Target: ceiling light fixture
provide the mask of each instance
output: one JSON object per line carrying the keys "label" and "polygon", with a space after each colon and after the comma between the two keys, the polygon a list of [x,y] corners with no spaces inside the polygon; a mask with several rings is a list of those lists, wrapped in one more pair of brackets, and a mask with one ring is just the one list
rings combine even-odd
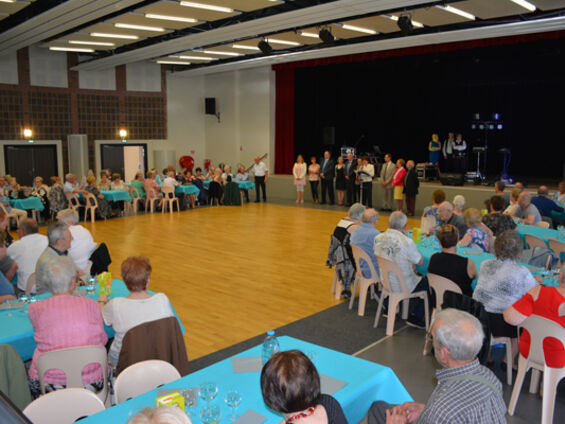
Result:
{"label": "ceiling light fixture", "polygon": [[242,49],[251,50],[255,50],[257,51],[261,49],[257,48],[259,47],[246,45],[238,44],[233,44],[232,46],[233,48]]}
{"label": "ceiling light fixture", "polygon": [[378,33],[377,32],[373,30],[361,27],[345,24],[341,24],[342,28],[348,30],[365,33],[373,35]]}
{"label": "ceiling light fixture", "polygon": [[139,37],[135,35],[116,34],[108,33],[102,33],[94,32],[90,34],[90,35],[94,37],[111,38],[128,39],[130,39],[134,40],[139,39]]}
{"label": "ceiling light fixture", "polygon": [[301,31],[302,32],[298,32],[298,34],[305,37],[314,38],[319,38],[319,35],[315,33],[313,33]]}
{"label": "ceiling light fixture", "polygon": [[277,39],[267,38],[266,41],[270,43],[280,44],[287,45],[298,46],[301,44],[297,42],[283,40]]}
{"label": "ceiling light fixture", "polygon": [[81,52],[90,53],[94,52],[94,49],[84,48],[64,47],[58,47],[54,46],[56,47],[49,47],[49,50],[56,51],[62,51],[77,52]]}
{"label": "ceiling light fixture", "polygon": [[180,55],[176,56],[169,56],[172,57],[178,57],[179,59],[196,60],[212,60],[215,58],[204,56],[191,56]]}
{"label": "ceiling light fixture", "polygon": [[520,6],[532,12],[536,10],[536,6],[529,2],[525,0],[511,0],[511,1]]}
{"label": "ceiling light fixture", "polygon": [[166,15],[148,13],[144,15],[146,18],[155,19],[166,20],[182,22],[194,23],[197,22],[197,19],[182,17]]}
{"label": "ceiling light fixture", "polygon": [[181,1],[180,4],[182,6],[197,8],[202,9],[215,11],[227,13],[231,13],[235,11],[231,8],[218,6],[200,3],[187,1]]}
{"label": "ceiling light fixture", "polygon": [[115,44],[110,42],[102,42],[90,41],[72,40],[68,40],[69,44],[87,45],[104,46],[115,46]]}
{"label": "ceiling light fixture", "polygon": [[165,30],[164,28],[160,27],[145,26],[141,25],[137,25],[122,23],[116,23],[113,25],[117,28],[120,28],[138,30],[147,31],[160,32],[164,32]]}
{"label": "ceiling light fixture", "polygon": [[449,12],[460,16],[470,20],[475,20],[476,18],[475,16],[469,13],[451,6],[447,5],[448,6],[436,5],[436,7],[447,12]]}
{"label": "ceiling light fixture", "polygon": [[0,2],[7,3],[15,3],[15,0],[0,0]]}
{"label": "ceiling light fixture", "polygon": [[241,53],[222,51],[204,50],[202,50],[202,53],[209,54],[223,55],[230,56],[241,56]]}
{"label": "ceiling light fixture", "polygon": [[160,64],[164,64],[183,65],[190,65],[191,63],[192,62],[180,61],[162,60],[157,60],[156,63]]}
{"label": "ceiling light fixture", "polygon": [[[379,15],[382,17],[393,20],[393,21],[398,22],[399,17],[398,16],[390,15]],[[413,26],[418,28],[422,28],[425,26],[421,23],[413,20],[411,20]]]}

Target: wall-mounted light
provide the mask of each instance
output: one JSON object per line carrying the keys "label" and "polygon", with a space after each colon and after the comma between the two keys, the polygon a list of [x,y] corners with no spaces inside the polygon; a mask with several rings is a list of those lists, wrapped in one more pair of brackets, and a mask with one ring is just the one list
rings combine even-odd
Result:
{"label": "wall-mounted light", "polygon": [[34,143],[34,140],[32,139],[33,133],[31,129],[27,128],[26,127],[23,131],[24,138],[30,143]]}
{"label": "wall-mounted light", "polygon": [[119,131],[119,135],[121,139],[122,143],[126,143],[128,141],[126,140],[127,134],[127,130],[125,129],[120,129]]}

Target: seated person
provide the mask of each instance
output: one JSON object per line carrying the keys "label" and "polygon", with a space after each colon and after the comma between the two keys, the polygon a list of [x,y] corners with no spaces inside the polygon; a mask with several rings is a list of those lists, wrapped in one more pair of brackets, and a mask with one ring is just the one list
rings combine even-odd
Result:
{"label": "seated person", "polygon": [[3,195],[3,193],[0,193],[0,202],[3,206],[6,212],[10,214],[15,214],[17,218],[18,222],[22,222],[23,219],[27,218],[27,212],[24,210],[19,209],[15,208],[12,207],[7,196]]}
{"label": "seated person", "polygon": [[464,214],[465,223],[468,228],[465,234],[459,243],[459,245],[464,247],[467,246],[474,249],[481,250],[488,253],[490,251],[492,236],[492,232],[486,225],[482,223],[482,217],[480,211],[474,208],[468,208]]}
{"label": "seated person", "polygon": [[45,209],[42,213],[44,217],[49,218],[49,204],[48,199],[49,187],[43,183],[43,179],[40,175],[34,178],[34,184],[32,189],[31,196],[37,197],[42,203]]}
{"label": "seated person", "polygon": [[438,206],[439,225],[443,225],[448,224],[454,225],[458,229],[460,237],[463,237],[467,230],[467,226],[465,223],[464,217],[457,215],[453,213],[453,206],[450,202],[444,201]]}
{"label": "seated person", "polygon": [[163,193],[160,193],[161,187],[157,182],[155,173],[152,171],[148,171],[145,179],[143,183],[143,187],[146,193],[147,198],[156,197],[161,198]]}
{"label": "seated person", "polygon": [[476,286],[472,297],[483,304],[489,316],[491,334],[495,337],[508,337],[512,339],[512,352],[514,357],[517,350],[517,345],[516,341],[517,331],[515,326],[507,324],[502,317],[503,312],[521,298],[537,284],[536,280],[542,282],[540,277],[534,278],[528,268],[517,263],[523,249],[523,241],[515,231],[507,230],[497,237],[494,244],[496,259],[486,260],[481,265]]}
{"label": "seated person", "polygon": [[3,211],[0,211],[0,271],[8,281],[12,281],[17,272],[18,266],[16,262],[7,254],[7,249],[13,240],[9,233],[6,230],[7,223],[8,219],[6,215]]}
{"label": "seated person", "polygon": [[112,210],[109,202],[104,197],[100,192],[96,184],[96,179],[93,175],[86,178],[87,186],[85,187],[85,191],[93,195],[97,198],[98,207],[98,211],[101,217],[105,219],[112,216]]}
{"label": "seated person", "polygon": [[131,186],[137,189],[138,192],[140,197],[145,197],[145,191],[143,185],[143,173],[138,171],[135,175],[134,180],[131,181]]}
{"label": "seated person", "polygon": [[494,237],[507,230],[515,230],[517,226],[513,219],[508,215],[502,213],[504,203],[504,199],[500,196],[491,196],[490,203],[490,213],[482,217],[482,221],[493,233]]}
{"label": "seated person", "polygon": [[175,406],[164,405],[154,408],[146,408],[141,411],[129,419],[126,424],[192,424],[192,422],[183,410]]}
{"label": "seated person", "polygon": [[79,269],[84,271],[87,268],[89,259],[92,254],[97,247],[89,230],[79,224],[79,217],[77,212],[72,209],[66,209],[61,211],[57,215],[57,220],[67,225],[71,234],[72,238],[71,244],[68,253]]}
{"label": "seated person", "polygon": [[[244,166],[243,165],[239,167],[237,172],[235,176],[235,181],[239,182],[243,181],[247,181],[249,180],[249,176]],[[240,189],[243,193],[247,202],[249,202],[249,197],[248,190],[246,189]]]}
{"label": "seated person", "polygon": [[222,177],[223,183],[224,185],[229,182],[231,182],[233,178],[233,174],[231,172],[231,167],[230,165],[226,165],[224,168],[224,172],[222,173]]}
{"label": "seated person", "polygon": [[556,195],[556,202],[558,206],[565,207],[565,181],[563,181],[559,183],[558,188]]}
{"label": "seated person", "polygon": [[142,257],[129,257],[122,263],[121,270],[122,277],[130,293],[126,298],[114,298],[105,304],[102,310],[104,321],[108,326],[112,326],[115,332],[115,336],[109,351],[109,362],[113,368],[117,366],[123,338],[128,330],[143,323],[173,316],[173,312],[169,301],[166,295],[162,293],[151,294],[147,290],[150,280],[150,276],[152,269],[148,258]]}
{"label": "seated person", "polygon": [[111,186],[111,190],[126,190],[123,180],[121,179],[121,175],[118,173],[113,173],[112,176],[112,181],[110,185]]}
{"label": "seated person", "polygon": [[440,189],[433,191],[432,198],[433,204],[424,208],[422,218],[426,217],[431,216],[435,218],[437,223],[439,220],[438,209],[440,204],[444,202],[446,198],[445,192]]}
{"label": "seated person", "polygon": [[20,191],[23,187],[20,186],[17,181],[16,177],[9,177],[8,179],[7,177],[8,185],[7,192],[7,196],[11,198],[12,199],[16,199],[20,197]]}
{"label": "seated person", "polygon": [[206,176],[206,180],[210,181],[214,179],[215,173],[215,168],[214,166],[210,166],[208,169]]}
{"label": "seated person", "polygon": [[520,219],[520,221],[526,224],[531,225],[535,225],[542,220],[540,214],[538,210],[531,202],[531,197],[530,193],[526,192],[522,192],[518,198],[518,203],[519,207],[515,212],[514,216]]}
{"label": "seated person", "polygon": [[[464,295],[471,297],[473,292],[471,285],[473,280],[477,277],[478,273],[475,263],[470,259],[457,255],[457,244],[459,237],[457,228],[448,224],[441,227],[437,230],[436,235],[442,248],[441,252],[432,255],[428,266],[428,272],[447,278],[457,284],[461,289]],[[443,300],[437,299],[439,303]]]}
{"label": "seated person", "polygon": [[[377,273],[379,273],[378,263],[373,251],[374,241],[375,237],[381,233],[375,228],[379,217],[378,212],[372,208],[364,210],[359,226],[351,233],[350,243],[364,250],[371,259],[374,268]],[[363,276],[367,278],[371,275],[369,268],[370,267],[361,259],[360,264]]]}
{"label": "seated person", "polygon": [[199,167],[198,166],[195,170],[195,178],[200,179],[198,180],[205,181],[206,179],[207,178],[203,175],[202,174],[202,169]]}
{"label": "seated person", "polygon": [[[49,260],[45,267],[49,291],[53,293],[52,297],[29,304],[28,312],[30,320],[34,330],[34,338],[37,344],[29,371],[29,380],[32,397],[37,398],[41,393],[37,368],[37,360],[41,354],[55,350],[84,346],[99,346],[104,348],[108,339],[104,327],[99,305],[96,301],[85,296],[72,296],[77,282],[75,269],[70,258],[64,257]],[[94,391],[102,390],[104,381],[101,367],[97,364],[89,364],[83,370],[82,375],[85,388]],[[45,392],[65,388],[66,378],[65,374],[59,370],[50,370],[44,375]]]}
{"label": "seated person", "polygon": [[77,181],[77,177],[73,174],[69,173],[65,175],[64,192],[67,193],[72,193],[76,195],[80,193],[84,193],[84,189],[83,191]]}
{"label": "seated person", "polygon": [[102,191],[107,191],[112,190],[111,185],[111,183],[106,172],[103,170],[100,174],[100,182],[98,186],[99,190]]}
{"label": "seated person", "polygon": [[[504,319],[508,324],[516,326],[520,325],[526,318],[533,314],[549,319],[556,322],[565,328],[565,264],[562,264],[558,287],[538,285],[529,290],[522,298],[504,311]],[[560,368],[565,367],[565,351],[564,347],[560,342],[553,338],[546,338],[543,343],[543,348],[546,362],[549,367]],[[522,356],[528,357],[530,346],[530,335],[525,329],[520,336],[519,343],[519,349]]]}
{"label": "seated person", "polygon": [[551,218],[554,213],[558,220],[565,220],[564,208],[558,205],[553,200],[549,198],[549,191],[547,187],[543,185],[538,188],[537,195],[531,199],[531,203],[537,208],[541,216]]}
{"label": "seated person", "polygon": [[348,424],[340,405],[332,396],[321,393],[319,375],[314,365],[305,354],[297,350],[290,350],[274,354],[263,367],[260,378],[261,390],[264,402],[271,409],[283,415],[285,423],[316,424]]}
{"label": "seated person", "polygon": [[509,200],[510,203],[508,207],[505,209],[503,213],[514,217],[519,207],[518,200],[519,195],[522,193],[523,189],[521,189],[517,187],[515,187],[511,192]]}
{"label": "seated person", "polygon": [[454,207],[454,214],[461,216],[463,216],[464,212],[463,210],[466,202],[464,196],[460,195],[456,195],[453,199],[452,203]]}
{"label": "seated person", "polygon": [[[407,218],[405,214],[399,211],[395,211],[390,215],[389,222],[389,228],[384,232],[375,237],[374,246],[374,251],[375,257],[381,257],[397,263],[404,277],[409,292],[425,291],[428,292],[428,299],[430,299],[428,281],[427,277],[420,277],[415,272],[415,266],[423,264],[423,257],[413,240],[406,235]],[[406,322],[408,325],[420,328],[425,328],[425,313],[424,302],[418,298],[418,302],[411,315]],[[391,275],[389,278],[392,292],[401,292],[400,282],[397,280],[396,275]]]}

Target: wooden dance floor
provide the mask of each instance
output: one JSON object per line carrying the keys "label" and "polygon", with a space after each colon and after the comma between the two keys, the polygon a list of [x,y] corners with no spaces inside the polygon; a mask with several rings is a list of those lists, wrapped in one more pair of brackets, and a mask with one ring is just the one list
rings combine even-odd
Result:
{"label": "wooden dance floor", "polygon": [[[214,207],[163,214],[157,213],[82,224],[91,231],[96,242],[107,242],[113,262],[110,269],[115,278],[120,278],[120,264],[127,256],[142,255],[149,257],[153,268],[150,289],[165,293],[170,299],[186,330],[185,338],[189,359],[195,359],[328,308],[338,303],[330,293],[333,271],[325,266],[331,233],[339,219],[346,215],[346,209],[335,211],[269,204],[250,203],[239,207]],[[381,216],[377,228],[384,231],[388,224],[388,216]]]}

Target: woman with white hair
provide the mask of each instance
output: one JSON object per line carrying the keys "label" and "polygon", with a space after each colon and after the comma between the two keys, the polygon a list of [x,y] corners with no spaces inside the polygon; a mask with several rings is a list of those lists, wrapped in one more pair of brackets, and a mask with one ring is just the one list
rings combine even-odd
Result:
{"label": "woman with white hair", "polygon": [[452,202],[454,207],[454,209],[453,213],[460,216],[463,216],[463,209],[465,205],[466,201],[463,195],[456,195],[453,200]]}
{"label": "woman with white hair", "polygon": [[68,251],[69,254],[79,269],[84,271],[87,268],[89,259],[92,254],[97,247],[89,230],[78,224],[79,220],[78,213],[74,210],[69,208],[61,211],[57,214],[57,220],[66,224],[71,232],[72,237],[71,246]]}
{"label": "woman with white hair", "polygon": [[165,405],[155,408],[146,408],[141,411],[132,417],[127,422],[127,424],[193,424],[184,411],[174,406]]}

